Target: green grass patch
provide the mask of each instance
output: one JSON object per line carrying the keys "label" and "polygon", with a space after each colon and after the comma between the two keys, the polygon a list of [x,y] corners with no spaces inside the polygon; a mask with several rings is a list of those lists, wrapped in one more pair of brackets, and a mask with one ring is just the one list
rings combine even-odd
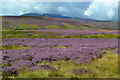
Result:
{"label": "green grass patch", "polygon": [[85,30],[90,30],[90,28],[82,25],[81,24],[77,24],[80,29]]}
{"label": "green grass patch", "polygon": [[17,26],[12,29],[14,30],[38,30],[39,28],[39,26],[35,24],[21,24],[17,25]]}
{"label": "green grass patch", "polygon": [[35,72],[31,71],[28,72],[24,71],[23,70],[23,75],[22,73],[20,74],[19,74],[18,78],[47,78],[48,76],[48,74],[50,71],[43,69],[44,70],[33,71]]}
{"label": "green grass patch", "polygon": [[97,26],[89,24],[84,24],[86,25],[93,28],[97,28]]}
{"label": "green grass patch", "polygon": [[49,25],[45,26],[47,29],[52,30],[57,29],[61,29],[61,27],[56,25]]}
{"label": "green grass patch", "polygon": [[69,23],[60,23],[63,25],[67,28],[72,29],[76,29],[77,27],[76,26]]}
{"label": "green grass patch", "polygon": [[62,46],[58,46],[54,48],[58,48],[62,49],[67,48],[67,47]]}
{"label": "green grass patch", "polygon": [[30,38],[29,37],[28,35],[24,35],[30,33],[35,33],[37,31],[21,31],[17,30],[9,31],[5,30],[7,31],[2,31],[2,38],[28,38],[26,37]]}
{"label": "green grass patch", "polygon": [[93,70],[95,74],[87,74],[83,75],[83,74],[79,76],[82,78],[118,78],[118,54],[112,54],[108,53],[101,58],[102,59],[97,59],[91,63],[89,64],[81,65],[80,67]]}
{"label": "green grass patch", "polygon": [[112,39],[118,39],[120,35],[116,34],[90,34],[88,35],[83,35],[80,37],[85,38],[99,38]]}
{"label": "green grass patch", "polygon": [[30,49],[31,47],[19,45],[2,45],[1,48],[1,50],[15,50],[26,49]]}

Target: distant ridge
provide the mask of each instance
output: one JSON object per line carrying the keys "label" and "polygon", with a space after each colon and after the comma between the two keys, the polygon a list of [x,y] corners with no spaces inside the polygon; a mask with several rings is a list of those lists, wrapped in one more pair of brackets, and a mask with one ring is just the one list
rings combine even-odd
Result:
{"label": "distant ridge", "polygon": [[33,13],[26,13],[19,16],[43,16],[57,18],[62,18],[69,19],[73,19],[81,21],[94,22],[112,22],[110,21],[102,20],[98,20],[85,18],[79,18],[66,16],[55,14],[43,13],[45,14]]}
{"label": "distant ridge", "polygon": [[46,13],[42,14],[36,13],[28,13],[20,15],[23,16],[44,16],[49,17],[60,18],[71,19],[73,17],[64,16],[56,14],[50,14]]}

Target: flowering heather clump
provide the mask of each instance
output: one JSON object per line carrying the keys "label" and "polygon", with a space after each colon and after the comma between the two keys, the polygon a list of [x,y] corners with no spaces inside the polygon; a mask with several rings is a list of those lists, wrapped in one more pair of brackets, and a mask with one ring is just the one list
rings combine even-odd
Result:
{"label": "flowering heather clump", "polygon": [[[68,38],[53,38],[49,39],[31,38],[3,38],[3,46],[6,45],[16,45],[18,44],[22,46],[27,46],[31,47],[31,49],[15,50],[14,49],[8,50],[3,50],[3,56],[2,54],[3,64],[3,71],[4,69],[6,73],[7,72],[10,70],[6,68],[10,67],[13,68],[17,70],[25,69],[28,70],[34,70],[43,68],[47,69],[46,68],[53,70],[57,70],[55,68],[49,65],[42,65],[38,66],[38,63],[40,63],[43,61],[47,61],[51,62],[56,61],[62,59],[66,60],[67,61],[72,60],[76,60],[76,63],[79,64],[85,63],[90,61],[91,59],[93,60],[96,58],[101,58],[108,49],[117,49],[118,45],[117,39],[93,39],[87,38],[89,39],[72,38],[66,39]],[[14,72],[10,73],[8,73],[12,75],[13,73]]]}

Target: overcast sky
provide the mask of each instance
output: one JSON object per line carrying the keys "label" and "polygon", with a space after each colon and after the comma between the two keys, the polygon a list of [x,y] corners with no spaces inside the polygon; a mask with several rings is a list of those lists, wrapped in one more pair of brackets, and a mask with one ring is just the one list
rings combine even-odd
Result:
{"label": "overcast sky", "polygon": [[[0,12],[0,15],[5,16],[9,15],[13,15],[16,16],[21,15],[25,13],[37,13],[41,14],[46,13],[54,14],[58,14],[66,16],[82,18],[87,18],[101,20],[117,20],[118,16],[118,3],[120,0],[92,0],[88,2],[87,1],[85,2],[42,2],[36,1],[32,2],[28,2],[28,0],[10,0],[6,2],[4,2],[4,0],[0,3],[0,7],[2,8],[2,12]],[[67,1],[69,0],[65,0],[63,1]],[[22,1],[27,1],[25,2]],[[32,1],[34,0],[30,0]]]}

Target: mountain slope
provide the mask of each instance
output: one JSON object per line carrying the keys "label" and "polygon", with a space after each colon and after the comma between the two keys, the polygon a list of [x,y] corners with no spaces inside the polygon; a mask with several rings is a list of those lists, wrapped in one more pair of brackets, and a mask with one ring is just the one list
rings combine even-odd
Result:
{"label": "mountain slope", "polygon": [[63,30],[89,30],[93,29],[91,30],[106,29],[110,29],[110,30],[114,29],[118,29],[117,26],[117,22],[95,22],[91,21],[91,23],[89,20],[89,22],[86,20],[87,21],[83,20],[76,20],[72,19],[56,18],[49,17],[37,16],[6,16],[2,17],[2,26],[3,30],[7,30],[5,29],[10,30],[42,30],[42,29],[46,30],[44,29],[49,30],[58,30],[56,29]]}

